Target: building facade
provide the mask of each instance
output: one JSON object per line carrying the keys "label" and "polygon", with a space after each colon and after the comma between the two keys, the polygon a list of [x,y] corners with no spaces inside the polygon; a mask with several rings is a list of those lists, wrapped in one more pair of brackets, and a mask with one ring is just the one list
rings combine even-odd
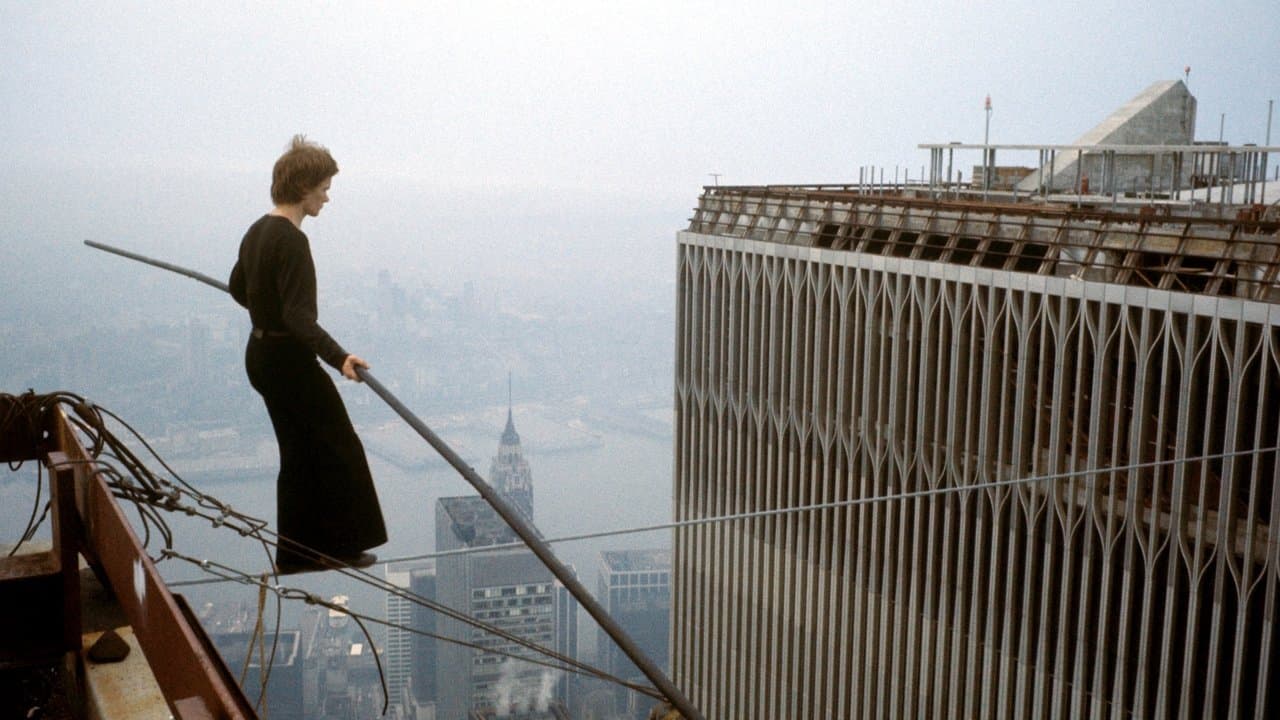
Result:
{"label": "building facade", "polygon": [[241,686],[249,701],[269,709],[271,716],[291,720],[304,719],[304,684],[302,656],[300,652],[300,631],[288,630],[256,637],[253,632],[214,632],[209,637],[218,653],[240,672]]}
{"label": "building facade", "polygon": [[[646,549],[642,550],[604,551],[600,553],[597,596],[602,606],[644,653],[666,673],[670,671],[671,554],[669,549]],[[643,683],[647,682],[643,674],[603,630],[597,630],[597,647],[602,669],[614,676]],[[617,686],[615,708],[633,718],[644,718],[653,704],[651,699]]]}
{"label": "building facade", "polygon": [[707,717],[758,718],[1268,717],[1280,706],[1275,615],[1280,594],[1277,476],[1280,462],[1280,223],[1257,215],[1202,216],[1192,204],[1158,209],[1001,204],[813,187],[707,188],[678,246],[674,501],[678,522],[743,514],[739,519],[683,526],[674,533],[673,678]]}
{"label": "building facade", "polygon": [[[440,602],[516,636],[576,658],[576,603],[538,558],[525,548],[507,548],[490,551],[443,556],[437,559],[437,585]],[[545,708],[558,698],[566,705],[567,684],[559,671],[517,659],[522,656],[541,660],[545,657],[514,641],[442,616],[437,622],[442,636],[465,639],[484,650],[437,642],[437,670],[438,716],[443,720],[468,717],[470,712],[496,712]],[[517,536],[481,497],[470,496],[439,499],[436,512],[437,551],[480,548],[517,542]],[[564,626],[557,619],[572,619]]]}
{"label": "building facade", "polygon": [[405,717],[413,717],[419,709],[433,706],[436,699],[436,662],[437,641],[427,636],[436,634],[436,613],[410,598],[423,598],[434,601],[436,597],[436,566],[432,559],[405,566],[387,567],[386,581],[406,594],[388,592],[386,599],[386,617],[388,622],[382,659],[389,696],[393,705],[399,705]]}
{"label": "building facade", "polygon": [[[406,691],[410,688],[414,660],[413,655],[414,635],[412,631],[414,603],[405,597],[394,593],[388,593],[385,602],[386,619],[388,623],[382,659],[389,696],[392,703],[403,704]],[[407,592],[411,590],[411,575],[407,569],[392,569],[388,567],[386,573],[386,582]]]}

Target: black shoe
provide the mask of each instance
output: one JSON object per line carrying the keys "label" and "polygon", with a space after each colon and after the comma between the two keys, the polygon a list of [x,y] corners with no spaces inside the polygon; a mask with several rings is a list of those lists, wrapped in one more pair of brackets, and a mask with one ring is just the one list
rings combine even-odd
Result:
{"label": "black shoe", "polygon": [[353,556],[338,559],[345,566],[358,569],[370,567],[377,562],[377,557],[375,553],[365,551]]}
{"label": "black shoe", "polygon": [[355,555],[349,556],[336,557],[331,561],[326,559],[301,557],[291,560],[278,561],[276,565],[276,575],[287,575],[330,570],[347,567],[359,569],[369,567],[377,562],[377,556],[370,552],[362,552]]}

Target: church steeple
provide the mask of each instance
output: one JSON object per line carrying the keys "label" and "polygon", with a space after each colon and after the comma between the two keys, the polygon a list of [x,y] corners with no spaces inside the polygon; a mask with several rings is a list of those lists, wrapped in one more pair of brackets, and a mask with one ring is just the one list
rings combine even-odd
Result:
{"label": "church steeple", "polygon": [[491,485],[500,493],[504,495],[532,522],[533,518],[533,500],[531,471],[527,462],[523,457],[519,435],[515,430],[511,394],[511,379],[509,372],[508,385],[508,413],[506,425],[501,437],[497,455],[493,457],[490,475]]}

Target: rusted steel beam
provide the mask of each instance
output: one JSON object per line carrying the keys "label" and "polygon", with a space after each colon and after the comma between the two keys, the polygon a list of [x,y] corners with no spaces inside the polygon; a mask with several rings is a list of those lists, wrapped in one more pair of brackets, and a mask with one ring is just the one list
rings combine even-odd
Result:
{"label": "rusted steel beam", "polygon": [[[852,190],[820,186],[795,185],[791,186],[723,186],[706,188],[703,197],[720,198],[800,198],[815,201],[829,200],[862,204],[878,204],[893,207],[936,207],[944,209],[975,210],[988,213],[995,212],[1012,215],[1029,215],[1037,217],[1063,216],[1109,222],[1132,222],[1140,218],[1136,212],[1102,209],[1090,206],[1078,207],[1072,205],[1016,202],[984,201],[977,199],[937,199],[886,193],[869,195]],[[1254,232],[1270,233],[1280,230],[1280,224],[1251,213],[1245,216],[1192,215],[1171,217],[1172,222],[1227,228],[1242,224],[1248,225]],[[1101,196],[1085,196],[1096,200]]]}
{"label": "rusted steel beam", "polygon": [[5,610],[0,615],[0,670],[55,662],[80,649],[80,609],[78,587],[79,576],[76,555],[73,523],[68,522],[65,505],[58,500],[69,496],[65,483],[55,476],[50,488],[53,508],[52,549],[7,556],[0,554],[0,606]]}
{"label": "rusted steel beam", "polygon": [[[50,485],[52,509],[52,523],[53,551],[57,557],[62,583],[62,644],[68,650],[79,651],[81,643],[81,631],[82,627],[78,549],[83,543],[82,526],[74,505],[75,489],[73,473],[60,472],[52,474]],[[76,664],[76,679],[78,684],[83,678],[82,659],[77,655]]]}
{"label": "rusted steel beam", "polygon": [[254,720],[257,716],[239,688],[227,678],[220,659],[208,649],[201,627],[189,621],[164,583],[102,476],[94,472],[90,459],[63,418],[59,415],[57,427],[60,451],[49,454],[49,468],[61,484],[69,478],[83,499],[81,519],[86,553],[114,593],[141,646],[164,697],[177,718],[197,704],[190,699],[197,698],[213,717],[231,720]]}

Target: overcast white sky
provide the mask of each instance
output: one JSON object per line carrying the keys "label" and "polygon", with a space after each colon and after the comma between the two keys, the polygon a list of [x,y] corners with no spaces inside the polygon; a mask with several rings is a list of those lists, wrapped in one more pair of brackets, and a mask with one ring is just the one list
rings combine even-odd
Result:
{"label": "overcast white sky", "polygon": [[[184,222],[236,235],[264,207],[268,168],[293,133],[304,132],[331,147],[343,170],[335,184],[333,228],[352,230],[381,215],[380,234],[397,231],[388,217],[422,213],[409,199],[379,205],[380,187],[412,188],[426,208],[439,192],[503,191],[502,204],[520,204],[537,194],[570,204],[607,196],[614,207],[671,208],[671,228],[654,242],[667,246],[713,171],[727,184],[854,181],[859,165],[922,167],[928,159],[917,143],[982,140],[984,94],[993,97],[992,142],[1069,142],[1154,81],[1178,78],[1189,64],[1191,89],[1199,101],[1199,137],[1217,139],[1219,114],[1225,112],[1227,140],[1262,143],[1268,99],[1280,98],[1280,15],[1274,0],[1138,2],[750,2],[573,2],[273,3],[32,3],[0,0],[0,166],[0,224],[28,228],[32,218],[75,211],[104,218],[178,204]],[[184,175],[241,177],[230,184],[168,192]],[[131,229],[123,219],[106,228],[119,235]],[[88,172],[100,186],[72,181]]]}

